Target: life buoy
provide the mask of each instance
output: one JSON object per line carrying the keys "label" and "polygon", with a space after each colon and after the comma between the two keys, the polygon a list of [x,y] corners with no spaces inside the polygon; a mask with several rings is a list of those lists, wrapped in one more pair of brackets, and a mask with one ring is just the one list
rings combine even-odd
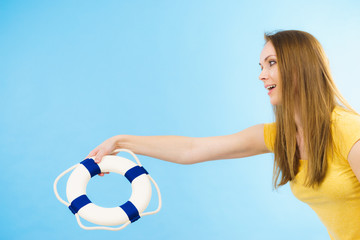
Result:
{"label": "life buoy", "polygon": [[[110,155],[103,157],[102,161],[98,164],[91,158],[86,159],[65,171],[57,177],[54,183],[54,192],[59,201],[68,206],[71,211],[76,217],[80,227],[89,230],[99,229],[110,230],[121,230],[129,224],[136,221],[143,216],[157,213],[161,207],[161,196],[160,191],[156,183],[150,176],[146,170],[141,166],[140,162],[134,153],[126,149],[120,149],[113,152],[120,152],[122,151],[131,153],[138,163],[138,165],[131,161],[122,157]],[[111,208],[106,208],[98,206],[92,202],[86,195],[86,188],[90,179],[102,172],[112,172],[120,174],[126,177],[132,185],[132,193],[130,199],[125,203],[120,206]],[[158,200],[159,202],[158,209],[152,212],[142,213],[147,207],[151,199],[151,185],[150,181],[152,181],[158,193]],[[67,202],[61,199],[57,191],[57,183],[59,179],[72,170],[73,170],[68,179],[66,187]],[[91,227],[85,227],[81,222],[79,216],[92,223],[104,226]],[[124,224],[117,228],[103,227],[106,226],[114,226]]]}

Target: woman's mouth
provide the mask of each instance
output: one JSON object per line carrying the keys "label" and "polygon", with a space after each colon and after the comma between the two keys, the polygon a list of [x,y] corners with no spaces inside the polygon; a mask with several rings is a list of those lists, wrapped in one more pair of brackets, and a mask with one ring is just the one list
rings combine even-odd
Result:
{"label": "woman's mouth", "polygon": [[269,90],[268,95],[270,95],[272,91],[276,88],[276,85],[272,85],[267,88]]}

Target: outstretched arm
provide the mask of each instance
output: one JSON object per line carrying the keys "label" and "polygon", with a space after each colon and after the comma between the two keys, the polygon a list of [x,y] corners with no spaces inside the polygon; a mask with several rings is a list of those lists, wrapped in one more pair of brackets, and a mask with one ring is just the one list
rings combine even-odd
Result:
{"label": "outstretched arm", "polygon": [[187,161],[191,163],[195,163],[208,161],[213,160],[226,159],[241,158],[267,153],[271,152],[267,148],[264,141],[264,124],[258,124],[245,129],[237,133],[229,135],[212,137],[198,138],[194,138],[191,151],[189,154]]}
{"label": "outstretched arm", "polygon": [[101,144],[89,153],[87,157],[95,157],[95,162],[100,162],[103,156],[110,154],[116,149],[123,148],[131,150],[136,154],[148,156],[166,161],[182,164],[192,164],[206,161],[222,159],[241,158],[270,152],[264,143],[264,124],[258,124],[234,134],[221,136],[207,137],[164,136],[145,136],[123,135],[114,136]]}

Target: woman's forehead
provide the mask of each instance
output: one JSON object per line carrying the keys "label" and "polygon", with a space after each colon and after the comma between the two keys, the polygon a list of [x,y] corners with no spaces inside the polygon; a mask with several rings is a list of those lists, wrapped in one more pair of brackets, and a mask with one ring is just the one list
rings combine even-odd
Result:
{"label": "woman's forehead", "polygon": [[276,52],[274,47],[272,43],[269,40],[265,45],[260,55],[260,63],[264,62],[267,57],[271,55],[274,56],[276,56]]}

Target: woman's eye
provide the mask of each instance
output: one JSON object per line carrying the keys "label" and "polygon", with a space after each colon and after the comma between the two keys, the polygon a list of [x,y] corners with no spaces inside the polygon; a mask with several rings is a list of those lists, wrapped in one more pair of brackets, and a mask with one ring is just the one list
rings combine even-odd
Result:
{"label": "woman's eye", "polygon": [[275,61],[269,61],[270,65],[271,66],[275,64],[277,62]]}

